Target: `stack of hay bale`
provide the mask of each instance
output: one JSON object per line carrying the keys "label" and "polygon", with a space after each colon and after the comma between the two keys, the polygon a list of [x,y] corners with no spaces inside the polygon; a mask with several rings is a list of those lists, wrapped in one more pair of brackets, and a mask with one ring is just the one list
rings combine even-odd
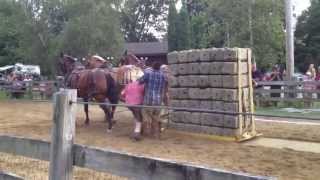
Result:
{"label": "stack of hay bale", "polygon": [[174,107],[198,109],[211,110],[210,112],[204,112],[193,110],[175,110],[170,115],[170,125],[177,129],[222,136],[231,136],[240,138],[246,134],[255,134],[254,118],[252,116],[236,114],[234,113],[242,112],[253,113],[253,107],[251,67],[251,49],[246,49],[234,48],[230,49],[224,48],[210,48],[212,49],[190,50],[186,51],[174,52],[168,54],[168,62],[173,76],[170,80],[170,94],[171,102],[170,106]]}

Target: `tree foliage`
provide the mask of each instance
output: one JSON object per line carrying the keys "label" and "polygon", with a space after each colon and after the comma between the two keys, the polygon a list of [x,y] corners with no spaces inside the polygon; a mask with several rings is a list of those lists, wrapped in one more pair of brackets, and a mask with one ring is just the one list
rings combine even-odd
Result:
{"label": "tree foliage", "polygon": [[[284,1],[246,0],[199,0],[197,1],[185,1],[187,7],[189,18],[189,27],[190,33],[189,38],[185,38],[185,40],[189,40],[191,48],[224,47],[251,47],[258,65],[266,67],[285,59],[284,48],[285,47],[284,40]],[[187,23],[178,24],[176,28],[177,31],[175,36],[171,35],[169,37],[169,43],[173,37],[179,37],[183,31],[186,31]],[[179,12],[179,16],[185,12],[183,7]],[[169,28],[170,26],[170,21],[171,17],[169,17]],[[189,47],[188,42],[185,47]],[[179,43],[179,40],[173,39]],[[179,48],[175,48],[174,50],[179,50]]]}
{"label": "tree foliage", "polygon": [[166,24],[165,24],[167,16],[168,10],[169,0],[123,0],[123,6],[119,8],[121,13],[121,20],[122,30],[125,36],[125,40],[129,42],[157,41],[157,37],[155,36],[155,32],[161,33],[166,31]]}
{"label": "tree foliage", "polygon": [[40,65],[43,73],[49,75],[54,73],[54,69],[57,57],[61,52],[66,52],[77,57],[82,57],[87,55],[88,53],[93,54],[97,53],[102,56],[118,56],[122,50],[123,37],[120,28],[120,15],[116,8],[118,1],[112,0],[2,0],[0,3],[0,41],[0,65],[11,64],[18,62]]}
{"label": "tree foliage", "polygon": [[298,18],[298,22],[296,30],[296,37],[295,41],[296,47],[296,58],[297,66],[300,71],[304,72],[307,70],[309,63],[313,63],[320,66],[320,23],[319,25],[320,19],[320,0],[312,0],[310,8],[306,11],[304,11],[302,15]]}

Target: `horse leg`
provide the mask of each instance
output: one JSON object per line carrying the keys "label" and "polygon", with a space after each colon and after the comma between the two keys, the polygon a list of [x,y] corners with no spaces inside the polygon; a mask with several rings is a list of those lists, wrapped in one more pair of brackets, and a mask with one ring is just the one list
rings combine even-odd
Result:
{"label": "horse leg", "polygon": [[142,110],[139,108],[130,108],[130,109],[132,112],[134,116],[135,122],[135,127],[134,131],[133,138],[137,141],[141,140],[142,128],[142,123],[143,119],[142,114]]}
{"label": "horse leg", "polygon": [[105,114],[105,119],[108,123],[108,127],[107,132],[111,132],[113,123],[112,122],[111,114],[112,114],[109,109],[108,106],[104,105],[100,105],[100,108],[103,109],[103,110]]}
{"label": "horse leg", "polygon": [[85,102],[84,107],[85,115],[86,113],[85,125],[89,125],[89,105],[87,103],[89,102],[89,98],[83,98],[84,102]]}

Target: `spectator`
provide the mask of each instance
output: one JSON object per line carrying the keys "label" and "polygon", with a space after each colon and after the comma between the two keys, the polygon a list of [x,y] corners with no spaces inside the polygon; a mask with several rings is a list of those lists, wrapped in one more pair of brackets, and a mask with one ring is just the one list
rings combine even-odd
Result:
{"label": "spectator", "polygon": [[[278,65],[275,65],[272,70],[272,72],[270,76],[270,81],[279,81],[281,80],[280,73]],[[277,90],[280,90],[281,89],[281,85],[273,85],[272,84],[271,89]],[[280,93],[271,93],[271,95],[270,93],[271,97],[275,98],[279,98],[280,97]]]}
{"label": "spectator", "polygon": [[255,61],[252,65],[252,74],[253,86],[256,87],[258,86],[258,83],[257,82],[262,80],[262,74],[257,68],[256,62]]}
{"label": "spectator", "polygon": [[317,73],[316,75],[316,71],[314,65],[315,64],[310,64],[308,69],[306,73],[306,74],[310,74],[310,76],[311,80],[315,80]]}
{"label": "spectator", "polygon": [[318,81],[320,81],[320,66],[318,66],[318,71],[317,71],[315,80]]}
{"label": "spectator", "polygon": [[[138,83],[140,82],[134,81],[136,82],[132,82],[126,85],[125,89],[121,92],[121,96],[125,101],[126,104],[131,105],[141,105],[143,104],[144,86],[140,84]],[[143,118],[142,115],[142,109],[137,107],[128,107],[128,108],[132,113],[135,119],[135,127],[134,131],[133,138],[138,141],[141,140],[141,131]]]}
{"label": "spectator", "polygon": [[[163,101],[163,97],[164,93],[167,83],[165,76],[160,70],[160,68],[161,64],[158,62],[154,62],[150,71],[145,72],[145,73],[142,78],[139,79],[140,83],[144,83],[145,87],[144,104],[148,106],[159,106],[161,105]],[[155,138],[160,139],[161,126],[160,121],[160,115],[161,109],[147,108],[144,111],[144,116],[146,121],[145,121],[143,126],[146,126],[151,123],[151,133]],[[146,131],[148,127],[143,127]]]}

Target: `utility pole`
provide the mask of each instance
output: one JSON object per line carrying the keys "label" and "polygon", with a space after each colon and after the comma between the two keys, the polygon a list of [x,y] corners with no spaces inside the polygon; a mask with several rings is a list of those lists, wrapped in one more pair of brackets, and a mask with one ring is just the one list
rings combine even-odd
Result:
{"label": "utility pole", "polygon": [[293,79],[294,71],[294,39],[293,20],[293,4],[292,0],[285,0],[285,4],[286,22],[286,56],[287,58],[286,62],[287,76],[287,80],[291,80]]}

